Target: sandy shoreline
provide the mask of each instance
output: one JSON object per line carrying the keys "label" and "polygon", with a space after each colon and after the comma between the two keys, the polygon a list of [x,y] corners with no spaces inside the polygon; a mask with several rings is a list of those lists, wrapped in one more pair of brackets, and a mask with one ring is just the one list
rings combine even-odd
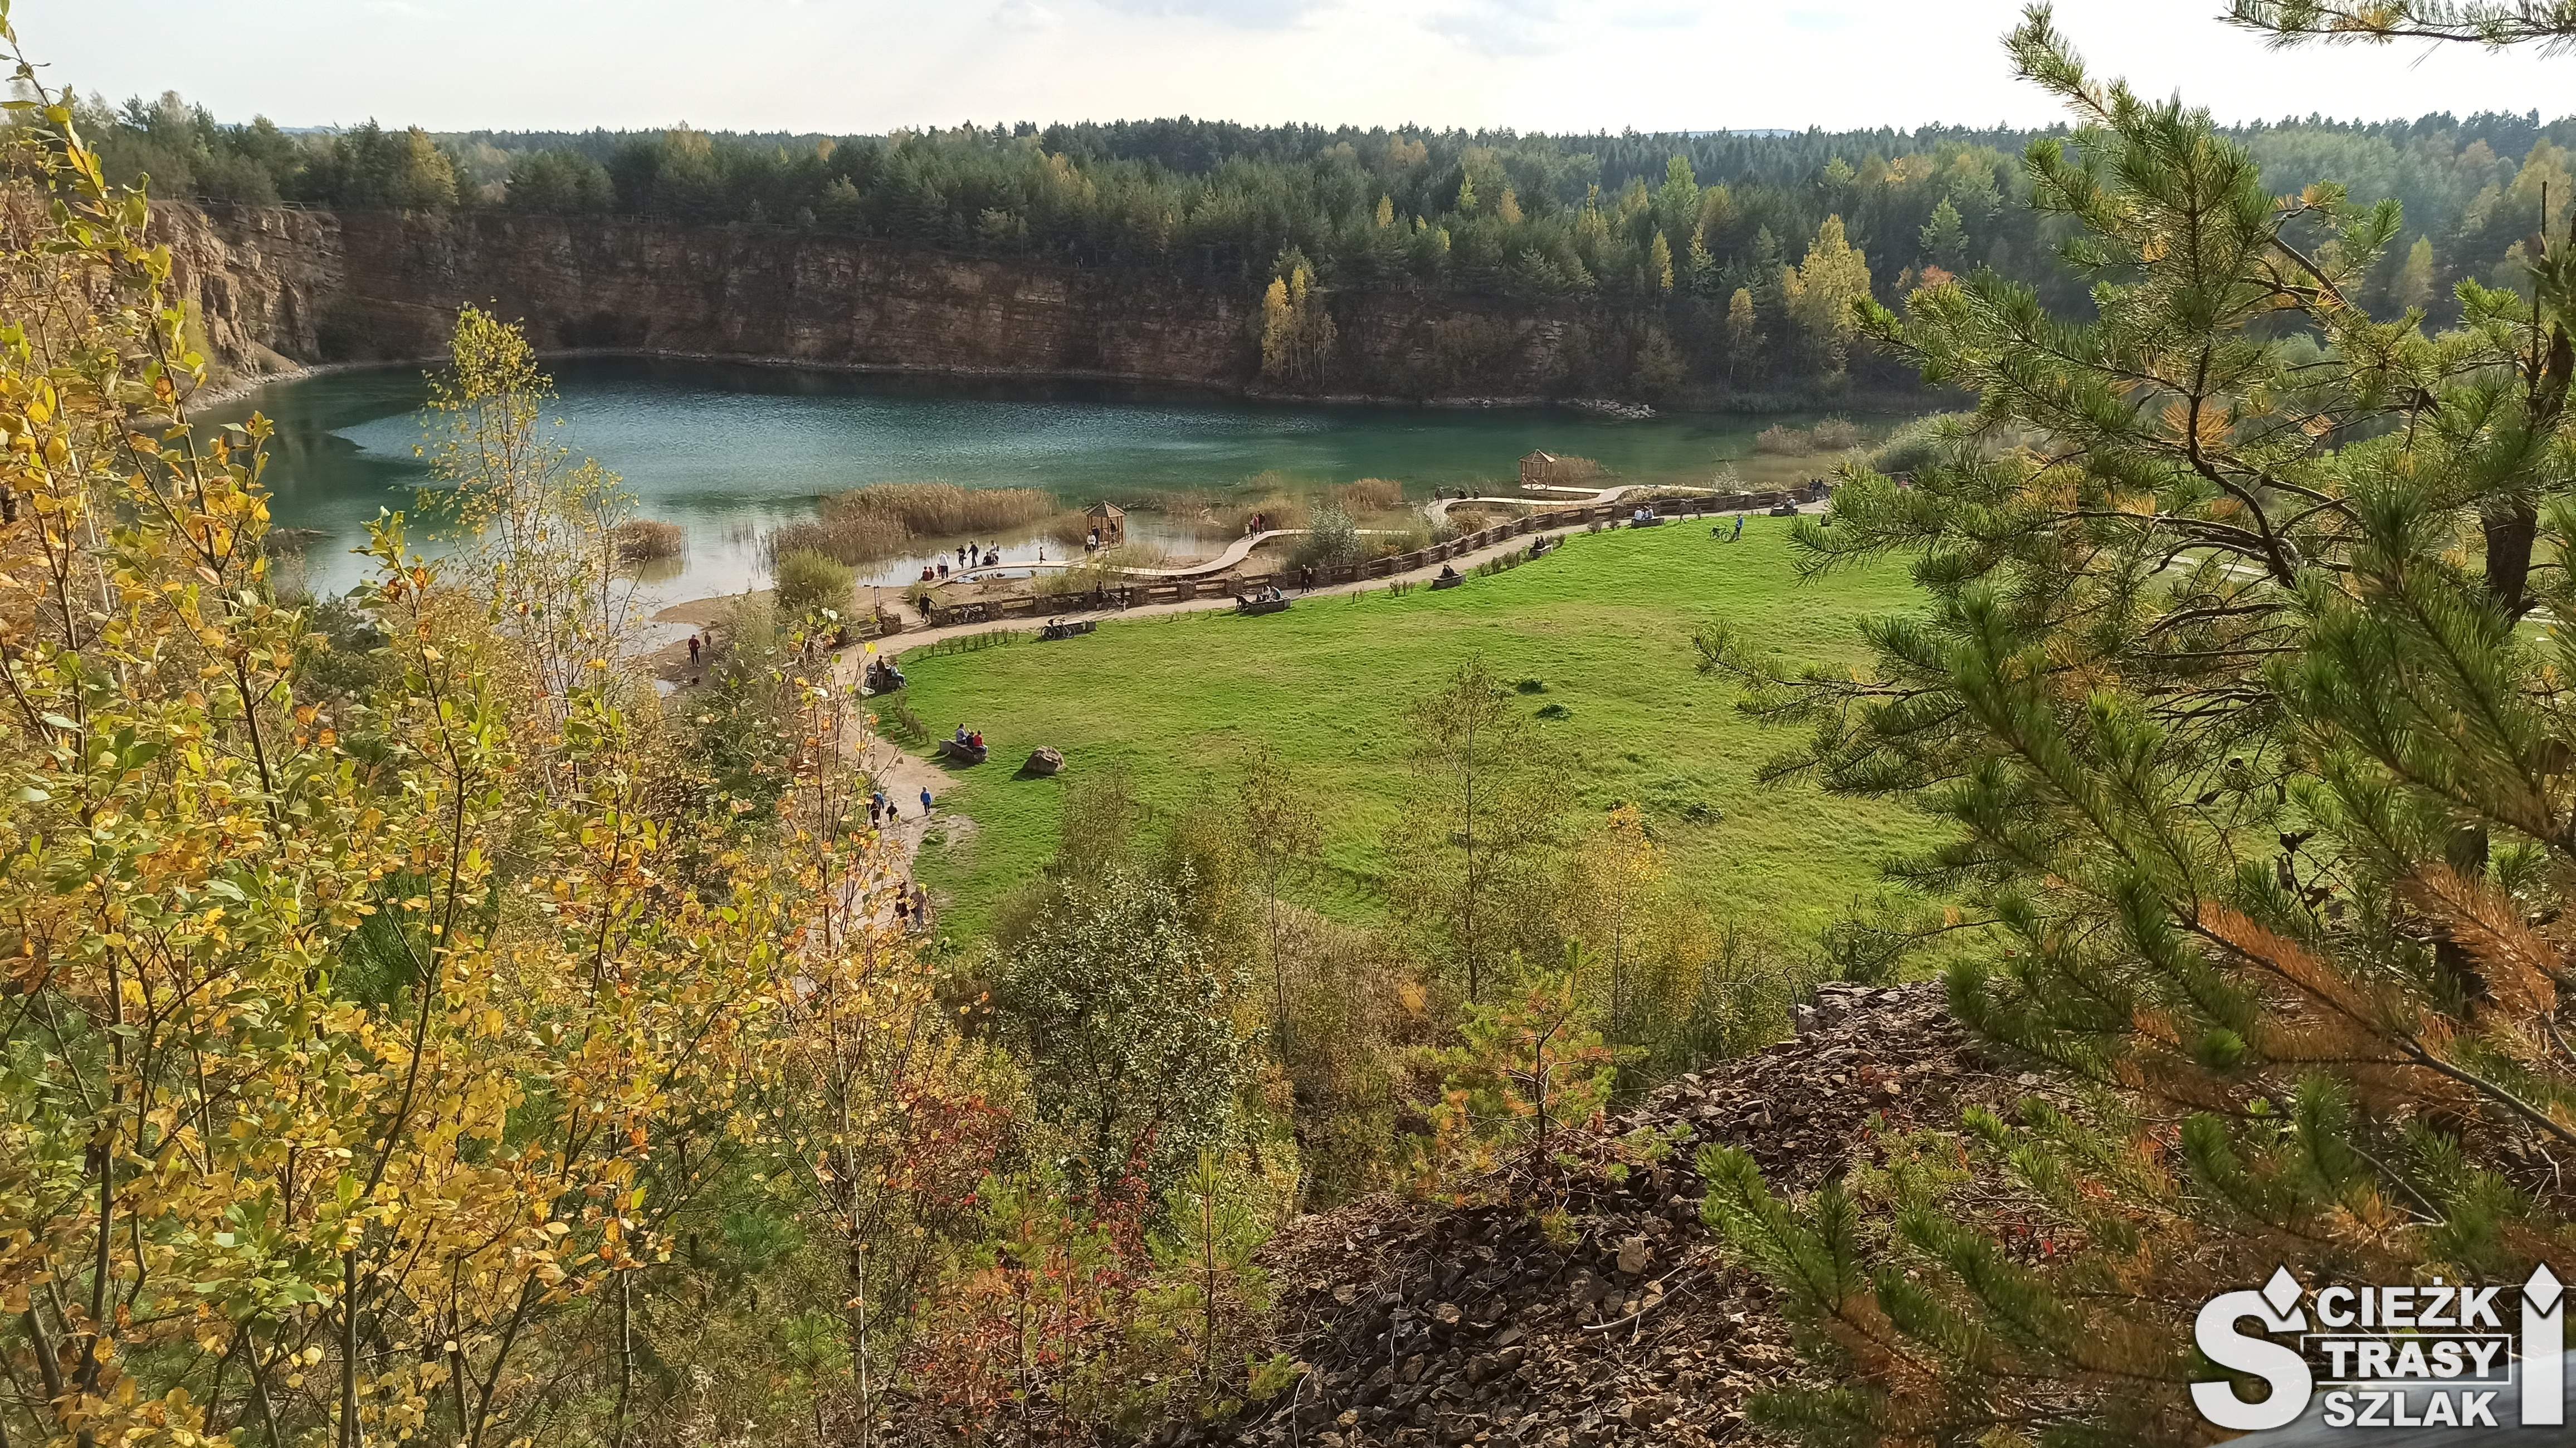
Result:
{"label": "sandy shoreline", "polygon": [[[541,361],[622,358],[744,365],[796,371],[961,380],[1110,383],[1178,393],[1291,405],[1397,407],[1467,410],[1546,409],[1583,413],[1601,421],[1648,420],[1669,416],[1666,411],[1628,399],[1555,397],[1535,395],[1441,395],[1418,397],[1360,393],[1287,393],[1251,383],[1219,383],[1095,369],[1053,369],[824,361],[769,355],[626,347],[540,348],[533,354]],[[1755,395],[1690,399],[1694,406],[1668,405],[1671,414],[1752,417],[1817,412],[1845,412],[1892,415],[1918,413],[1938,400],[1889,394],[1857,396],[1836,400]],[[190,406],[216,408],[268,387],[345,372],[445,365],[443,355],[306,363],[259,373],[228,373],[190,395]]]}
{"label": "sandy shoreline", "polygon": [[[1032,632],[1049,618],[1087,619],[1099,622],[1233,609],[1236,600],[1223,592],[1188,600],[1103,609],[1081,607],[1078,598],[1067,598],[1065,607],[1053,612],[931,627],[912,627],[874,640],[877,656],[892,659],[917,647],[957,637],[1000,631]],[[1559,540],[1596,529],[1589,521],[1544,528],[1404,572],[1294,592],[1292,598],[1345,596],[1393,586],[1425,584],[1446,568],[1465,574],[1485,562],[1526,550],[1533,542]],[[767,601],[772,591],[764,589],[672,602],[651,616],[652,623],[693,628],[710,636],[737,605]],[[691,669],[685,637],[643,655],[655,677],[675,685],[690,683]],[[855,643],[840,652],[843,682],[855,684],[857,663],[869,655],[864,643]],[[1823,512],[1824,503],[1800,504],[1800,512]],[[1732,513],[1710,512],[1692,517],[1731,517]],[[1651,492],[1656,485],[1634,485]]]}

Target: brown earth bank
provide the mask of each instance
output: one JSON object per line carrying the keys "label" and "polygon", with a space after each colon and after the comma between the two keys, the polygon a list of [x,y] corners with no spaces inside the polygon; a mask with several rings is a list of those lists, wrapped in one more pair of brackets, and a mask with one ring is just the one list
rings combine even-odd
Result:
{"label": "brown earth bank", "polygon": [[[233,382],[309,366],[424,359],[442,353],[458,307],[473,303],[522,323],[540,351],[656,353],[830,367],[1029,377],[1086,377],[1238,392],[1259,390],[1259,291],[1249,282],[1237,293],[1155,274],[904,249],[864,239],[784,228],[474,211],[451,213],[349,212],[156,202],[155,231],[171,248],[177,285],[195,312],[208,358]],[[1608,306],[1545,306],[1388,292],[1333,294],[1338,336],[1325,390],[1341,398],[1521,400],[1634,397],[1634,350],[1645,322]],[[1817,400],[1749,392],[1669,399],[1689,406],[1772,411]],[[1905,405],[1893,397],[1835,399],[1848,407]]]}
{"label": "brown earth bank", "polygon": [[[1976,1054],[1934,983],[1889,988],[1827,982],[1799,1012],[1797,1037],[1762,1052],[1667,1084],[1575,1146],[1583,1165],[1538,1176],[1521,1170],[1466,1205],[1381,1197],[1293,1224],[1264,1253],[1280,1295],[1279,1342],[1308,1369],[1294,1388],[1225,1422],[1159,1433],[1157,1442],[1347,1448],[1481,1444],[1496,1448],[1724,1444],[1756,1439],[1742,1414],[1746,1398],[1798,1370],[1788,1333],[1767,1284],[1729,1265],[1700,1214],[1706,1186],[1692,1163],[1701,1145],[1738,1145],[1759,1161],[1775,1188],[1805,1191],[1868,1157],[1881,1130],[1955,1129],[1966,1106],[2002,1104],[2024,1088]],[[1552,1206],[1567,1213],[1550,1231],[1540,1218]],[[1669,1150],[1640,1151],[1651,1131]]]}

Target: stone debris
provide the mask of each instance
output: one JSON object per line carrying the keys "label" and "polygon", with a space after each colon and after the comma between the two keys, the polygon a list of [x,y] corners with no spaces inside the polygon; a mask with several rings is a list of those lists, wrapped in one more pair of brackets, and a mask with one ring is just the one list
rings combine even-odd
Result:
{"label": "stone debris", "polygon": [[[1599,1131],[1566,1143],[1581,1164],[1539,1180],[1521,1168],[1465,1206],[1384,1196],[1299,1221],[1266,1251],[1280,1299],[1280,1346],[1308,1369],[1292,1389],[1218,1424],[1163,1429],[1156,1442],[1324,1448],[1587,1448],[1591,1445],[1711,1445],[1757,1441],[1742,1415],[1746,1398],[1792,1374],[1798,1361],[1767,1285],[1727,1266],[1699,1211],[1705,1188],[1693,1162],[1701,1144],[1733,1144],[1753,1154],[1777,1188],[1812,1188],[1868,1150],[1876,1128],[1953,1128],[1967,1104],[2009,1101],[2017,1091],[1974,1055],[1934,984],[1881,988],[1829,982],[1798,1013],[1796,1039],[1664,1085]],[[1671,1143],[1669,1152],[1638,1149],[1647,1130]]]}

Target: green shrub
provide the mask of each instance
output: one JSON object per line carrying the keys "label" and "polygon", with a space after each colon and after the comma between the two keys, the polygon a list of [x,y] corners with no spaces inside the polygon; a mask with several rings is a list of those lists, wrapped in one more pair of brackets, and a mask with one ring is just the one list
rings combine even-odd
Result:
{"label": "green shrub", "polygon": [[1362,556],[1363,542],[1350,515],[1338,506],[1328,504],[1313,510],[1306,534],[1299,541],[1292,560],[1299,566],[1334,566],[1356,561]]}
{"label": "green shrub", "polygon": [[1869,467],[1882,474],[1911,473],[1930,466],[1939,456],[1941,428],[1968,420],[1973,415],[1953,412],[1929,415],[1904,423],[1873,451],[1869,458]]}
{"label": "green shrub", "polygon": [[780,555],[772,569],[778,609],[787,616],[800,617],[823,608],[838,608],[847,606],[854,586],[854,573],[849,567],[820,552],[800,549]]}

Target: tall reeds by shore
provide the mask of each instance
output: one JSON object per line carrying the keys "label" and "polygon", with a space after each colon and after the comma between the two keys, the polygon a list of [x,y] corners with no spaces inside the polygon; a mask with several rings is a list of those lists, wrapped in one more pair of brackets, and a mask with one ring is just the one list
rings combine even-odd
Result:
{"label": "tall reeds by shore", "polygon": [[1067,519],[1078,528],[1079,515],[1063,508],[1056,496],[1039,489],[979,489],[939,483],[876,484],[822,499],[816,519],[782,526],[768,535],[764,547],[770,561],[798,552],[818,553],[848,565],[904,554],[925,540],[1006,532],[1046,522],[1061,536]]}
{"label": "tall reeds by shore", "polygon": [[1861,444],[1862,436],[1859,427],[1847,419],[1826,418],[1805,429],[1786,424],[1774,424],[1757,435],[1754,442],[1755,451],[1774,455],[1803,456],[1848,450]]}
{"label": "tall reeds by shore", "polygon": [[631,563],[651,562],[678,557],[686,548],[686,532],[679,524],[652,519],[631,519],[618,525],[610,535],[619,561]]}

